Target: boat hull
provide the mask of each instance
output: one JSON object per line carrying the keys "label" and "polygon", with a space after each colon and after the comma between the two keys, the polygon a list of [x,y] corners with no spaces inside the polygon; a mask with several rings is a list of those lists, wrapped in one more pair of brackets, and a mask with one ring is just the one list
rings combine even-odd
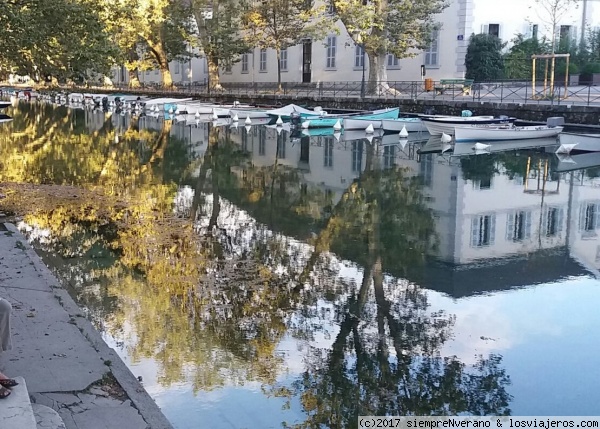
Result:
{"label": "boat hull", "polygon": [[395,132],[399,132],[405,127],[407,132],[426,132],[427,129],[423,123],[419,118],[398,118],[396,119],[386,119],[382,120],[382,126],[385,131]]}
{"label": "boat hull", "polygon": [[570,144],[574,144],[573,150],[580,151],[592,151],[590,152],[600,151],[600,134],[588,134],[566,133],[561,133],[559,137],[559,141],[561,145]]}
{"label": "boat hull", "polygon": [[559,156],[559,160],[555,170],[556,172],[560,172],[575,171],[584,169],[597,167],[600,166],[600,152],[595,152],[593,153],[586,153],[569,156]]}
{"label": "boat hull", "polygon": [[489,116],[482,116],[480,117],[441,117],[437,118],[429,117],[430,118],[424,117],[421,118],[428,131],[432,135],[440,135],[443,133],[450,135],[454,135],[455,127],[459,126],[482,125],[487,125],[509,123],[515,122],[516,118],[496,118]]}
{"label": "boat hull", "polygon": [[473,126],[465,127],[457,126],[455,129],[455,143],[462,143],[477,142],[488,141],[486,142],[517,140],[546,138],[555,137],[562,131],[563,127],[530,126],[532,127],[483,127]]}
{"label": "boat hull", "polygon": [[383,125],[381,120],[388,119],[394,119],[398,118],[399,108],[395,108],[391,109],[386,109],[373,112],[372,114],[353,117],[345,117],[343,121],[343,128],[349,130],[365,130],[370,125],[372,125],[374,129],[382,129]]}
{"label": "boat hull", "polygon": [[267,118],[271,117],[266,113],[266,110],[239,109],[232,108],[230,111],[231,118],[237,114],[238,120],[243,122],[247,118],[254,119]]}
{"label": "boat hull", "polygon": [[[529,149],[542,147],[557,146],[557,141],[555,137],[550,137],[548,138],[525,139],[521,140],[497,141],[492,144],[487,145],[488,147],[483,150],[487,153],[493,153],[517,150]],[[467,156],[477,154],[483,151],[479,149],[473,144],[455,144],[452,156]]]}

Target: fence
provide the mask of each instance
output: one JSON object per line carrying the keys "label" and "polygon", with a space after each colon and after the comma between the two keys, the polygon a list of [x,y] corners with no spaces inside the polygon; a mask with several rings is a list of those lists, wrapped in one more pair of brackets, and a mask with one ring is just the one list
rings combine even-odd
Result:
{"label": "fence", "polygon": [[[407,100],[469,101],[478,102],[532,104],[600,106],[600,86],[588,85],[579,85],[565,88],[561,82],[556,82],[552,90],[544,91],[543,85],[537,85],[534,91],[530,82],[504,80],[506,81],[478,82],[467,88],[456,84],[448,86],[439,81],[429,81],[427,91],[424,81],[390,81],[377,84],[375,88],[369,88],[368,84],[360,81],[305,83],[284,82],[279,92],[277,82],[245,83],[223,83],[223,90],[211,91],[204,85],[186,85],[176,84],[170,87],[159,85],[145,85],[134,90],[140,93],[166,93],[197,97],[220,94],[234,96],[275,96],[279,95],[300,97],[317,98],[327,97],[364,99],[370,101],[402,99]],[[88,86],[84,88],[60,87],[66,91],[83,91],[88,92],[110,90],[133,90],[126,85],[114,85],[110,86]],[[565,99],[565,91],[568,95]]]}

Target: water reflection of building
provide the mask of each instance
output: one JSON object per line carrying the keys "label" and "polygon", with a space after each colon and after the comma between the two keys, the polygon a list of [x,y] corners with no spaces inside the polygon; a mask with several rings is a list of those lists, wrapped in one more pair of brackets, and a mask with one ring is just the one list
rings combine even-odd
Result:
{"label": "water reflection of building", "polygon": [[[597,235],[600,224],[600,198],[598,194],[598,179],[577,179],[577,175],[553,172],[551,157],[524,153],[506,155],[514,158],[518,165],[509,171],[501,162],[496,164],[491,174],[469,174],[467,158],[473,162],[475,157],[459,158],[434,154],[416,155],[415,144],[384,144],[375,137],[375,168],[404,167],[421,177],[429,207],[433,210],[439,242],[436,258],[443,262],[437,268],[428,267],[425,281],[432,287],[457,295],[471,294],[477,291],[501,289],[544,282],[585,272],[579,261],[589,267],[600,268],[600,240]],[[306,137],[292,141],[287,133],[263,127],[249,130],[242,129],[231,137],[251,153],[254,166],[268,166],[276,163],[297,169],[301,172],[304,183],[334,192],[337,201],[347,186],[365,170],[369,140],[339,141],[333,136]],[[486,161],[485,155],[478,160]]]}

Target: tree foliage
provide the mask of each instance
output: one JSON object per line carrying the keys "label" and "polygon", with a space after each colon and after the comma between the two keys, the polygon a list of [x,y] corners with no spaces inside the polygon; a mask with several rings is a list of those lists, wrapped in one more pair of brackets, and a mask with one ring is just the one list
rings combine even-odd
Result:
{"label": "tree foliage", "polygon": [[248,45],[266,49],[274,49],[277,55],[279,89],[281,89],[280,52],[299,43],[304,39],[310,37],[321,39],[331,27],[331,21],[325,14],[325,6],[313,7],[312,3],[305,0],[267,0],[253,3],[244,15],[244,31]]}
{"label": "tree foliage", "polygon": [[433,30],[440,26],[435,20],[435,15],[441,13],[449,4],[444,0],[377,0],[366,2],[359,0],[332,0],[337,14],[355,43],[363,45],[369,61],[368,93],[375,93],[379,84],[384,83],[387,79],[385,60],[387,53],[393,54],[398,58],[405,58],[417,55],[417,51],[425,48],[430,44]]}
{"label": "tree foliage", "polygon": [[503,68],[504,67],[502,53],[503,43],[499,38],[493,35],[485,34],[473,34],[470,38],[465,59],[466,73],[466,78],[473,79],[476,81],[486,81],[503,78]]}
{"label": "tree foliage", "polygon": [[86,0],[55,0],[41,1],[17,0],[13,1],[4,0],[0,2],[0,67],[4,76],[12,72],[30,76],[38,82],[50,76],[63,80],[70,79],[83,79],[91,72],[106,73],[115,60],[117,52],[110,42],[109,37],[93,2]]}
{"label": "tree foliage", "polygon": [[[549,52],[550,46],[546,39],[528,38],[526,39],[522,34],[518,34],[512,41],[512,45],[508,52],[504,57],[504,76],[508,79],[531,79],[532,75],[532,61],[531,56],[535,54],[541,54]],[[536,73],[538,78],[543,78],[544,71],[542,67],[538,67]]]}
{"label": "tree foliage", "polygon": [[[209,74],[209,88],[217,91],[221,89],[219,72],[220,66],[228,67],[238,60],[238,56],[249,49],[239,31],[242,26],[241,16],[243,12],[242,3],[236,0],[214,0],[210,3],[205,0],[192,0],[190,4],[191,8],[191,14],[195,19],[198,30],[198,38],[200,47],[208,64]],[[210,19],[206,18],[205,12],[213,13]]]}

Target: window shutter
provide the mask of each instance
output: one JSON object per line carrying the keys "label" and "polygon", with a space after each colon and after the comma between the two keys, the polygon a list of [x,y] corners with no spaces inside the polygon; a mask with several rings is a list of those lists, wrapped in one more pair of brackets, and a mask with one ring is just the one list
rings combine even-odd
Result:
{"label": "window shutter", "polygon": [[595,206],[595,220],[594,229],[599,229],[600,227],[600,203],[597,203]]}
{"label": "window shutter", "polygon": [[578,231],[583,231],[585,226],[585,221],[586,203],[582,203],[581,205],[580,203],[579,215]]}
{"label": "window shutter", "polygon": [[502,32],[503,30],[503,26],[502,24],[498,24],[498,38],[502,40],[503,36]]}
{"label": "window shutter", "polygon": [[480,217],[475,215],[472,219],[471,226],[471,246],[473,247],[477,247],[478,243],[479,235],[479,221]]}
{"label": "window shutter", "polygon": [[564,209],[562,208],[560,208],[558,212],[557,229],[558,233],[562,232],[563,228],[564,216]]}
{"label": "window shutter", "polygon": [[548,219],[549,221],[549,213],[552,208],[546,207],[543,210],[542,217],[542,221],[539,233],[541,237],[542,236],[547,236],[549,232]]}
{"label": "window shutter", "polygon": [[493,245],[495,242],[495,228],[496,218],[495,214],[491,214],[493,215],[490,215],[490,245]]}
{"label": "window shutter", "polygon": [[531,232],[532,222],[531,217],[532,219],[532,215],[531,211],[527,211],[523,214],[525,215],[525,235],[524,233],[525,238],[530,238],[531,236]]}
{"label": "window shutter", "polygon": [[487,24],[485,24],[481,26],[481,33],[484,34],[489,34],[489,25]]}
{"label": "window shutter", "polygon": [[508,215],[507,219],[506,236],[506,240],[508,241],[512,241],[514,236],[514,222],[515,216],[514,212],[510,212]]}

